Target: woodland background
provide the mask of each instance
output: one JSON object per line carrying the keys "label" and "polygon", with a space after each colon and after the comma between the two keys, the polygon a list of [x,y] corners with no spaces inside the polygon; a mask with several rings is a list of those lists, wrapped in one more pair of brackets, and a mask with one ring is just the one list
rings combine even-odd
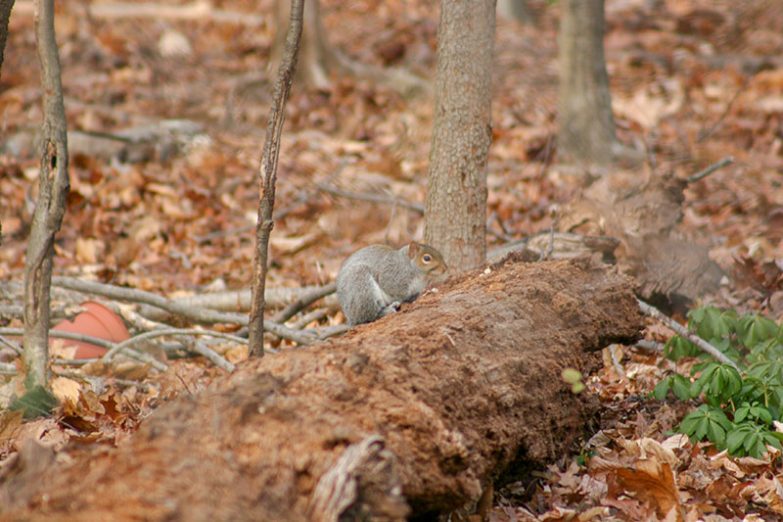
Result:
{"label": "woodland background", "polygon": [[[55,272],[170,295],[249,287],[258,192],[256,175],[274,74],[268,67],[275,31],[272,1],[216,1],[200,3],[154,1],[152,14],[137,16],[108,2],[59,2],[56,25],[62,67],[71,156],[71,190],[63,226],[56,243]],[[652,177],[666,171],[683,178],[730,154],[735,163],[686,188],[683,227],[699,239],[729,277],[709,302],[783,319],[783,12],[780,1],[607,0],[605,48],[618,139],[647,158],[633,173]],[[283,134],[268,286],[291,287],[332,282],[342,260],[358,247],[375,242],[399,244],[423,234],[421,215],[398,202],[423,203],[433,112],[431,93],[400,92],[370,79],[345,75],[317,88],[294,82]],[[580,190],[583,179],[574,167],[560,161],[557,152],[557,53],[558,3],[529,1],[535,21],[527,25],[498,17],[488,183],[490,245],[547,231],[553,226],[552,207],[566,205]],[[779,459],[745,460],[705,454],[679,439],[666,438],[682,414],[682,405],[650,401],[646,395],[671,365],[652,352],[617,347],[603,369],[588,379],[588,390],[603,401],[600,435],[616,441],[605,458],[619,463],[635,459],[648,438],[664,441],[677,460],[679,494],[687,500],[689,520],[708,516],[753,520],[783,515]],[[35,136],[42,117],[31,2],[16,0],[0,85],[0,217],[4,238],[0,253],[0,280],[21,280],[38,170]],[[9,459],[28,436],[68,451],[67,441],[116,445],[164,400],[205,387],[221,372],[200,359],[183,359],[162,375],[136,365],[107,378],[105,391],[77,401],[68,426],[53,418],[0,427],[0,459]],[[425,78],[433,77],[438,10],[429,1],[326,1],[320,9],[329,42],[360,63],[402,68]],[[640,520],[654,516],[656,501],[629,500],[616,492],[611,472],[596,478],[566,454],[536,481],[499,491],[491,516],[498,520],[560,520],[572,515]],[[248,356],[243,349],[227,344],[223,355],[236,364]],[[664,342],[671,333],[651,323],[647,338]],[[398,205],[343,197],[344,193],[377,195]],[[338,324],[342,316],[329,312],[318,324]],[[657,491],[654,480],[639,486]]]}

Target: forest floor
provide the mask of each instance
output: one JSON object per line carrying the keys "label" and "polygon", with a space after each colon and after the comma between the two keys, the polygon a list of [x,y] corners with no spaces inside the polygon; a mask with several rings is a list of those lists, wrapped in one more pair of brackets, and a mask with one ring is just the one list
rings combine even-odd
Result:
{"label": "forest floor", "polygon": [[[216,0],[196,16],[180,17],[189,4],[158,0],[173,9],[162,15],[132,17],[103,1],[58,3],[56,24],[69,129],[81,133],[72,139],[71,188],[65,220],[56,242],[55,272],[174,296],[208,291],[249,287],[258,193],[256,180],[273,78],[267,66],[274,35],[272,1]],[[731,154],[736,163],[687,188],[683,228],[710,247],[710,255],[728,275],[727,283],[710,302],[783,320],[783,12],[774,0],[735,2],[726,0],[607,0],[606,54],[619,140],[648,157],[639,177],[671,172],[682,178]],[[404,97],[390,88],[359,78],[341,77],[327,89],[308,89],[295,82],[287,109],[282,144],[268,286],[295,287],[332,281],[342,260],[356,248],[375,242],[399,244],[424,235],[421,215],[403,207],[342,198],[322,187],[423,203],[432,119],[432,96]],[[587,469],[569,454],[533,481],[497,492],[493,520],[589,520],[646,520],[676,495],[690,520],[768,520],[783,516],[783,471],[778,453],[763,459],[734,459],[671,434],[686,406],[647,399],[651,389],[675,365],[656,354],[616,346],[615,360],[588,380],[589,392],[597,394],[606,408],[595,444],[603,446],[603,467]],[[566,204],[579,191],[582,178],[558,161],[556,149],[557,49],[558,4],[531,1],[538,19],[532,27],[498,20],[493,107],[493,135],[488,175],[490,246],[550,229],[552,206]],[[0,280],[21,280],[39,167],[34,138],[42,115],[31,0],[16,0],[0,83],[0,220],[4,236],[0,256]],[[0,422],[0,463],[16,450],[24,437],[36,437],[67,449],[67,442],[117,444],[161,401],[205,386],[220,372],[201,359],[178,360],[166,374],[147,374],[136,367],[98,393],[84,391],[67,424],[56,418],[15,425]],[[324,23],[330,42],[361,63],[405,68],[428,79],[434,72],[437,12],[425,1],[323,1]],[[677,474],[674,492],[656,474],[624,476],[617,470],[641,457],[668,463]],[[143,133],[167,127],[180,129],[139,148],[106,136],[128,131]],[[651,322],[647,338],[664,342],[672,333]],[[225,355],[236,363],[247,357],[247,351],[231,349]],[[320,320],[323,325],[343,322],[341,313]],[[630,497],[621,493],[635,487],[652,493]],[[14,361],[13,353],[0,352],[3,361]]]}

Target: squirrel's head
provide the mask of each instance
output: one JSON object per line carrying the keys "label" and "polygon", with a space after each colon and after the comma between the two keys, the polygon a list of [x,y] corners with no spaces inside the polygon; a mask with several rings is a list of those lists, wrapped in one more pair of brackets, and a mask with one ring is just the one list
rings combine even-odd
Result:
{"label": "squirrel's head", "polygon": [[425,274],[434,276],[443,274],[449,269],[441,254],[434,248],[428,245],[411,241],[408,247],[408,254],[413,263]]}

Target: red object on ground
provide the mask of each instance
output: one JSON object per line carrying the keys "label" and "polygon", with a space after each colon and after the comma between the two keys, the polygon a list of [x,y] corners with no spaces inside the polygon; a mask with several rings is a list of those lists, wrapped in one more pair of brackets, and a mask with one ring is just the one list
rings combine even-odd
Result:
{"label": "red object on ground", "polygon": [[[122,319],[110,309],[99,303],[90,301],[80,304],[86,310],[76,315],[73,321],[63,320],[52,328],[54,330],[84,334],[116,343],[128,339],[130,335]],[[107,352],[106,348],[87,342],[65,339],[59,339],[67,346],[76,346],[74,357],[78,359],[100,357]],[[55,338],[50,337],[50,344]]]}

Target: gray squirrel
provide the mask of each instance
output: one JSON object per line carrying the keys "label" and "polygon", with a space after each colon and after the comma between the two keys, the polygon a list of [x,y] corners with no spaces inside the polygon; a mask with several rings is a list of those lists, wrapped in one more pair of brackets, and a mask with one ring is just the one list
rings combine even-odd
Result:
{"label": "gray squirrel", "polygon": [[428,277],[443,274],[448,268],[441,255],[436,249],[428,245],[415,242],[411,242],[398,250],[385,245],[370,245],[357,251],[344,261],[338,273],[336,283],[338,300],[349,324],[354,325],[373,321],[397,310],[401,303],[413,301],[426,287]]}

